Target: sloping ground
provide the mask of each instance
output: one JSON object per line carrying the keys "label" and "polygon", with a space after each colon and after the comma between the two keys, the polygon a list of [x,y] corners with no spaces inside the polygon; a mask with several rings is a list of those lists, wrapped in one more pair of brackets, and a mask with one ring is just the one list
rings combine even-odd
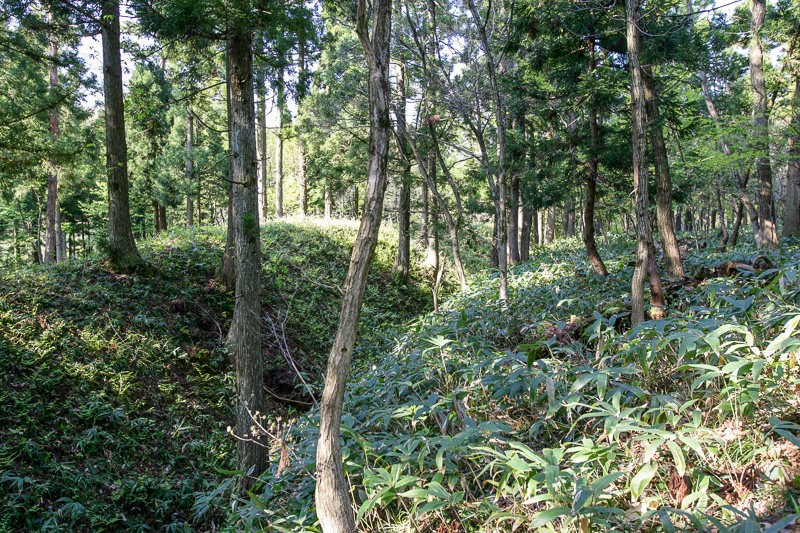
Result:
{"label": "sloping ground", "polygon": [[[232,424],[233,367],[222,344],[232,313],[232,296],[221,291],[212,277],[222,251],[224,228],[197,229],[171,232],[140,244],[140,249],[154,272],[120,276],[108,270],[99,260],[71,261],[52,267],[33,267],[3,272],[0,281],[0,513],[0,531],[184,531],[188,522],[195,531],[215,531],[225,521],[224,510],[212,508],[196,521],[191,507],[205,510],[195,493],[213,490],[222,478],[217,469],[229,470],[234,466],[233,445],[225,429]],[[338,319],[339,293],[335,286],[343,281],[355,232],[353,224],[311,222],[271,223],[264,228],[264,313],[265,357],[272,376],[281,375],[285,386],[287,363],[278,348],[280,341],[310,383],[317,379]],[[387,329],[428,309],[430,296],[416,285],[399,289],[388,281],[397,233],[383,231],[363,319],[367,342],[380,338]],[[270,420],[288,412],[285,402],[275,399],[270,406]],[[287,378],[290,390],[293,386],[294,371]]]}
{"label": "sloping ground", "polygon": [[[420,318],[396,343],[388,344],[382,362],[354,377],[346,398],[343,423],[345,467],[362,531],[619,531],[660,530],[776,531],[792,522],[800,499],[798,380],[800,301],[800,250],[795,241],[776,254],[744,250],[725,255],[703,250],[685,259],[693,278],[686,282],[666,281],[669,307],[666,318],[629,329],[629,296],[633,257],[622,240],[614,250],[604,250],[612,274],[605,280],[591,274],[577,241],[537,252],[534,261],[514,270],[507,307],[497,302],[498,282],[495,278],[474,279],[470,294],[450,300],[439,314]],[[240,510],[240,521],[266,530],[316,531],[314,508],[314,451],[318,413],[313,412],[285,435],[282,465],[274,465],[256,499]]]}

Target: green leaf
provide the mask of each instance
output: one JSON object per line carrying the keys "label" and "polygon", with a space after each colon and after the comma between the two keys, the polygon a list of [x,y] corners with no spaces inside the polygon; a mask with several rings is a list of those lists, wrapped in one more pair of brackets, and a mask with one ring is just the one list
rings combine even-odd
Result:
{"label": "green leaf", "polygon": [[434,511],[449,505],[448,501],[435,500],[437,501],[432,501],[427,503],[420,509],[418,513],[420,516],[426,513]]}
{"label": "green leaf", "polygon": [[539,527],[544,525],[561,516],[570,514],[571,509],[567,507],[556,507],[556,508],[547,510],[537,513],[531,522],[531,527]]}
{"label": "green leaf", "polygon": [[575,496],[573,500],[571,512],[572,516],[577,515],[587,502],[593,495],[592,490],[585,488],[578,491]]}
{"label": "green leaf", "polygon": [[624,472],[617,472],[609,474],[602,477],[594,483],[592,485],[592,489],[596,494],[601,492],[610,485],[618,479],[624,475]]}
{"label": "green leaf", "polygon": [[637,500],[654,476],[657,471],[657,467],[651,463],[647,463],[641,468],[631,481],[631,491],[633,500]]}
{"label": "green leaf", "polygon": [[684,476],[686,469],[686,461],[683,452],[676,442],[671,440],[667,440],[667,445],[672,453],[674,459],[676,464],[676,468],[679,476]]}

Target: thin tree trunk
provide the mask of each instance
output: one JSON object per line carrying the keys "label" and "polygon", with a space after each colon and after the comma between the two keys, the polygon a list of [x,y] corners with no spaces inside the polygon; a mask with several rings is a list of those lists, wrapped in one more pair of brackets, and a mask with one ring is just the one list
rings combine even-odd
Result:
{"label": "thin tree trunk", "polygon": [[130,270],[141,262],[133,235],[130,216],[127,159],[127,148],[125,131],[120,42],[119,0],[102,0],[102,35],[105,111],[106,163],[108,182],[109,222],[108,237],[111,260],[120,270]]}
{"label": "thin tree trunk", "polygon": [[275,158],[276,162],[275,173],[275,183],[276,189],[275,193],[276,211],[276,217],[281,218],[284,216],[283,196],[284,174],[283,170],[284,140],[283,136],[284,118],[286,102],[284,83],[284,69],[281,65],[277,70],[278,79],[277,94],[278,121],[276,143],[276,151]]}
{"label": "thin tree trunk", "polygon": [[160,227],[161,231],[167,231],[168,227],[167,218],[166,206],[162,205],[159,206],[160,220]]}
{"label": "thin tree trunk", "polygon": [[[58,177],[55,162],[51,160],[47,178],[46,230],[45,235],[45,246],[44,263],[57,263],[57,233],[56,222],[58,211]],[[50,63],[49,73],[50,79],[50,91],[54,93],[58,86],[58,66],[55,60],[58,50],[58,46],[54,36],[49,35],[49,52],[52,59]],[[50,111],[49,124],[50,134],[53,142],[57,142],[59,135],[59,109],[55,107]],[[49,19],[53,22],[52,13]]]}
{"label": "thin tree trunk", "polygon": [[639,33],[638,26],[640,19],[638,0],[626,0],[626,31],[629,66],[631,73],[631,92],[633,165],[637,240],[636,265],[632,278],[631,301],[631,325],[636,326],[645,320],[644,281],[648,274],[649,244],[648,234],[650,230],[648,215],[648,178],[645,97],[639,55]]}
{"label": "thin tree trunk", "polygon": [[[268,135],[266,123],[267,106],[266,103],[267,98],[266,83],[267,74],[265,65],[256,69],[255,79],[256,87],[258,129],[257,134],[259,166],[260,177],[259,182],[260,195],[259,202],[259,215],[262,222],[266,220],[268,209],[267,200],[268,196],[269,180],[267,146],[267,137]],[[263,37],[263,32],[256,32],[258,37],[254,43],[259,53],[263,53],[264,48]]]}
{"label": "thin tree trunk", "polygon": [[[510,180],[510,190],[508,236],[508,244],[509,258],[512,264],[518,264],[522,261],[519,247],[520,238],[519,213],[521,205],[520,184],[520,175],[525,163],[525,156],[526,152],[523,146],[515,150],[511,155],[513,169]],[[514,126],[518,136],[525,139],[525,117],[523,112],[514,117]]]}
{"label": "thin tree trunk", "polygon": [[391,0],[374,0],[372,5],[373,35],[371,41],[367,34],[366,0],[358,0],[357,32],[365,53],[369,69],[370,135],[365,204],[358,236],[355,242],[343,291],[343,298],[339,324],[329,358],[324,390],[320,406],[320,426],[316,457],[317,472],[316,501],[317,514],[323,533],[352,533],[356,529],[347,482],[343,470],[340,431],[344,392],[354,346],[360,312],[370,263],[377,243],[387,179],[388,152],[391,135],[391,125],[389,113],[390,90],[389,81],[389,48],[391,32]]}
{"label": "thin tree trunk", "polygon": [[555,238],[555,207],[554,205],[547,208],[545,212],[544,229],[544,244],[548,245],[552,244]]}
{"label": "thin tree trunk", "polygon": [[[505,104],[500,92],[495,60],[493,49],[489,43],[486,31],[486,24],[482,19],[474,0],[467,0],[467,5],[472,16],[485,55],[487,72],[491,86],[494,108],[498,155],[498,162],[496,186],[496,191],[493,191],[497,220],[497,250],[500,281],[500,300],[505,302],[508,298],[507,261],[507,231],[506,227],[507,193],[507,165]],[[487,17],[491,16],[487,12]]]}
{"label": "thin tree trunk", "polygon": [[191,226],[195,223],[193,219],[194,213],[193,197],[194,191],[194,156],[193,152],[194,136],[194,122],[191,108],[187,106],[187,136],[186,183],[186,214],[187,226]]}
{"label": "thin tree trunk", "polygon": [[[218,278],[227,292],[235,289],[236,275],[235,209],[232,183],[227,181],[227,217],[226,221],[227,227],[225,247],[218,271]],[[231,76],[227,75],[226,80],[226,98],[228,122],[228,139],[229,143],[228,150],[228,172],[229,180],[233,179],[234,167],[232,141],[232,129]],[[232,68],[231,64],[230,47],[226,47],[226,69],[229,73]],[[235,333],[232,327],[228,334],[228,341],[235,342]]]}
{"label": "thin tree trunk", "polygon": [[353,190],[352,216],[353,219],[358,219],[359,205],[359,192],[357,184],[353,184]]}
{"label": "thin tree trunk", "polygon": [[330,179],[326,179],[325,185],[324,196],[324,217],[327,221],[332,218],[333,199],[332,190],[332,185]]}
{"label": "thin tree trunk", "polygon": [[749,54],[750,74],[754,106],[754,125],[755,145],[758,155],[756,160],[759,191],[758,216],[764,245],[776,251],[779,247],[778,235],[772,208],[772,174],[769,156],[769,117],[768,100],[763,70],[763,55],[761,41],[761,33],[764,23],[766,8],[766,0],[751,0],[751,33]]}
{"label": "thin tree trunk", "polygon": [[[400,150],[402,151],[403,169],[400,179],[400,188],[398,202],[398,232],[399,238],[398,249],[391,275],[397,284],[404,285],[408,283],[410,272],[410,220],[411,198],[411,163],[410,159],[412,155],[408,142],[400,133]],[[407,85],[405,64],[401,63],[397,77],[398,105],[397,113],[405,118],[407,108],[406,104],[407,96]]]}
{"label": "thin tree trunk", "polygon": [[254,103],[251,31],[238,29],[230,32],[227,44],[230,56],[231,98],[231,143],[233,166],[232,180],[235,218],[236,272],[235,305],[232,326],[236,332],[235,339],[237,398],[237,468],[253,476],[242,476],[239,488],[241,494],[252,486],[254,479],[266,470],[268,457],[265,437],[259,429],[254,429],[259,416],[263,417],[266,412],[263,393],[263,361],[261,352],[260,291],[261,252],[258,216],[257,175],[257,159],[254,122]]}
{"label": "thin tree trunk", "polygon": [[530,247],[532,234],[535,235],[534,225],[535,219],[535,212],[534,210],[523,207],[523,212],[520,236],[520,258],[522,262],[528,262],[530,259]]}
{"label": "thin tree trunk", "polygon": [[[302,136],[297,138],[298,178],[298,182],[300,189],[300,201],[301,215],[305,218],[308,214],[308,200],[307,171],[306,150],[304,141]],[[298,75],[299,85],[297,101],[298,107],[300,107],[305,96],[306,86],[306,42],[305,33],[301,31],[298,44]],[[303,8],[304,0],[299,0],[298,5]]]}
{"label": "thin tree trunk", "polygon": [[789,158],[787,172],[786,196],[784,202],[784,219],[783,236],[800,235],[800,77],[796,77],[792,108],[792,119],[789,134]]}
{"label": "thin tree trunk", "polygon": [[725,211],[721,199],[721,195],[719,181],[719,176],[717,176],[716,191],[716,195],[717,205],[719,212],[720,226],[722,234],[721,246],[721,250],[724,252],[726,249],[730,236],[727,227],[725,219]]}
{"label": "thin tree trunk", "polygon": [[153,210],[154,230],[154,234],[157,234],[161,232],[158,201],[153,199],[152,204]]}
{"label": "thin tree trunk", "polygon": [[743,210],[743,202],[739,199],[737,203],[736,213],[730,241],[730,248],[732,249],[736,247],[738,240],[742,219],[744,215]]}
{"label": "thin tree trunk", "polygon": [[[597,249],[595,237],[595,210],[596,186],[598,173],[600,144],[599,135],[599,127],[597,117],[597,98],[593,91],[590,104],[589,115],[590,139],[592,151],[592,155],[589,161],[589,172],[587,180],[587,189],[583,219],[584,223],[583,234],[583,240],[587,255],[593,269],[596,274],[604,277],[608,275],[607,269]],[[589,72],[591,78],[596,68],[596,46],[594,34],[590,39],[589,54],[590,52]]]}
{"label": "thin tree trunk", "polygon": [[655,83],[651,69],[643,67],[643,84],[646,101],[646,110],[650,125],[649,134],[651,151],[656,181],[656,213],[659,232],[662,243],[667,271],[672,275],[679,278],[685,278],[685,273],[672,221],[672,193],[669,166],[661,121],[658,98],[655,88]]}

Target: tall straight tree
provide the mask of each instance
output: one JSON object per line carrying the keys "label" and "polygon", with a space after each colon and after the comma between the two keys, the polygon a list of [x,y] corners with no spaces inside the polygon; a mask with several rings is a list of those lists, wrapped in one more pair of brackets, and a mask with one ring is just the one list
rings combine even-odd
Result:
{"label": "tall straight tree", "polygon": [[631,297],[632,301],[631,324],[635,326],[645,320],[644,282],[647,274],[649,255],[648,235],[650,228],[648,198],[648,170],[647,157],[645,96],[639,55],[640,51],[640,35],[638,26],[640,22],[640,11],[639,0],[626,0],[626,32],[629,68],[631,75],[631,116],[634,186],[637,242],[636,263],[632,280]]}
{"label": "tall straight tree", "polygon": [[773,194],[772,173],[769,156],[769,112],[767,92],[763,69],[762,31],[766,12],[766,0],[752,0],[751,9],[751,31],[749,52],[750,74],[754,106],[753,115],[755,146],[758,153],[756,163],[759,192],[758,217],[763,238],[763,245],[774,250],[779,248],[778,234],[773,211]]}
{"label": "tall straight tree", "polygon": [[496,186],[492,192],[495,197],[496,221],[495,227],[497,243],[496,248],[500,278],[500,300],[508,300],[508,287],[507,276],[508,266],[507,243],[508,236],[507,225],[507,171],[506,127],[505,104],[501,93],[497,70],[498,65],[486,30],[488,22],[492,16],[491,5],[484,21],[474,0],[467,0],[467,5],[472,16],[485,58],[487,72],[489,79],[494,107],[498,160]]}
{"label": "tall straight tree", "polygon": [[[46,228],[44,263],[57,263],[58,255],[58,236],[59,230],[57,222],[58,216],[58,175],[55,162],[51,160],[47,180]],[[49,39],[49,52],[51,57],[49,70],[50,86],[50,91],[55,92],[58,87],[58,66],[56,59],[58,52],[58,47],[55,35],[50,34]],[[59,134],[59,111],[57,106],[50,110],[49,129],[54,141],[57,141]],[[54,22],[51,13],[50,22]]]}
{"label": "tall straight tree", "polygon": [[103,0],[101,8],[101,19],[104,83],[105,112],[106,163],[108,183],[109,225],[108,240],[111,259],[116,266],[123,270],[130,270],[141,262],[132,231],[130,215],[128,177],[122,75],[120,48],[120,12],[118,0]]}
{"label": "tall straight tree", "polygon": [[[250,2],[246,0],[233,1],[234,16],[228,29],[227,51],[229,55],[231,111],[230,153],[232,160],[232,175],[236,253],[236,275],[235,304],[232,328],[236,331],[235,340],[237,396],[237,466],[244,471],[260,475],[267,468],[267,450],[256,419],[265,412],[263,385],[263,361],[261,352],[260,289],[261,251],[258,211],[258,186],[252,53],[252,28],[249,21]],[[243,491],[252,485],[252,478],[244,477],[240,486]]]}
{"label": "tall straight tree", "polygon": [[320,406],[320,430],[316,456],[317,479],[316,496],[317,515],[324,533],[350,533],[356,530],[347,483],[343,471],[340,432],[344,395],[370,263],[377,243],[387,179],[388,150],[391,137],[389,72],[391,29],[391,0],[373,0],[371,36],[367,27],[367,0],[359,0],[357,14],[357,33],[365,54],[369,70],[368,79],[370,119],[369,157],[367,167],[367,185],[361,222],[344,285],[342,305],[338,327],[328,362],[325,386]]}
{"label": "tall straight tree", "polygon": [[673,275],[679,278],[685,278],[685,273],[676,236],[674,231],[672,213],[672,188],[666,146],[664,139],[659,106],[659,97],[656,92],[656,85],[652,70],[646,67],[643,71],[643,82],[646,101],[646,110],[650,125],[649,137],[657,188],[656,197],[657,222],[664,252],[664,256],[667,270]]}

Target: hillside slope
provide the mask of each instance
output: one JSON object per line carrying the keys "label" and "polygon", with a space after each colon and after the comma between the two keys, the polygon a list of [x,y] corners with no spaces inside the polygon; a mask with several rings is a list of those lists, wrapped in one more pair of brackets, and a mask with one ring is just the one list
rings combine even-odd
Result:
{"label": "hillside slope", "polygon": [[[776,531],[792,521],[800,500],[799,399],[800,248],[794,242],[777,254],[747,249],[723,255],[706,249],[687,255],[685,264],[693,277],[683,282],[666,280],[669,307],[666,318],[629,329],[629,296],[633,259],[628,242],[621,238],[617,246],[603,251],[612,274],[604,280],[592,274],[577,241],[537,250],[533,261],[514,270],[507,308],[497,301],[498,281],[493,275],[474,280],[470,294],[451,298],[439,313],[422,317],[388,348],[382,362],[354,377],[347,393],[343,423],[345,465],[362,531],[632,531],[719,530]],[[240,512],[240,520],[261,530],[314,531],[314,449],[318,414],[314,412],[287,432],[282,443],[288,460],[270,470],[258,498]]]}
{"label": "hillside slope", "polygon": [[[191,517],[197,491],[213,490],[223,478],[216,469],[229,470],[234,466],[232,439],[225,431],[232,422],[233,368],[222,342],[232,314],[232,295],[219,290],[213,276],[222,251],[224,228],[197,228],[168,232],[139,245],[153,272],[118,276],[97,259],[68,261],[57,266],[33,267],[3,272],[0,281],[0,510],[0,531],[54,530],[65,531],[182,531],[189,521],[195,531],[214,530],[226,519],[220,510],[212,510],[196,521]],[[268,223],[263,230],[263,308],[267,378],[292,392],[294,375],[285,356],[289,355],[308,381],[317,382],[338,320],[339,286],[344,277],[357,227],[347,222],[326,223],[312,220]],[[387,330],[430,308],[430,295],[419,278],[407,288],[397,288],[389,279],[397,235],[389,229],[382,232],[362,318],[364,347],[374,344]],[[279,389],[270,399],[270,420],[291,412]]]}

